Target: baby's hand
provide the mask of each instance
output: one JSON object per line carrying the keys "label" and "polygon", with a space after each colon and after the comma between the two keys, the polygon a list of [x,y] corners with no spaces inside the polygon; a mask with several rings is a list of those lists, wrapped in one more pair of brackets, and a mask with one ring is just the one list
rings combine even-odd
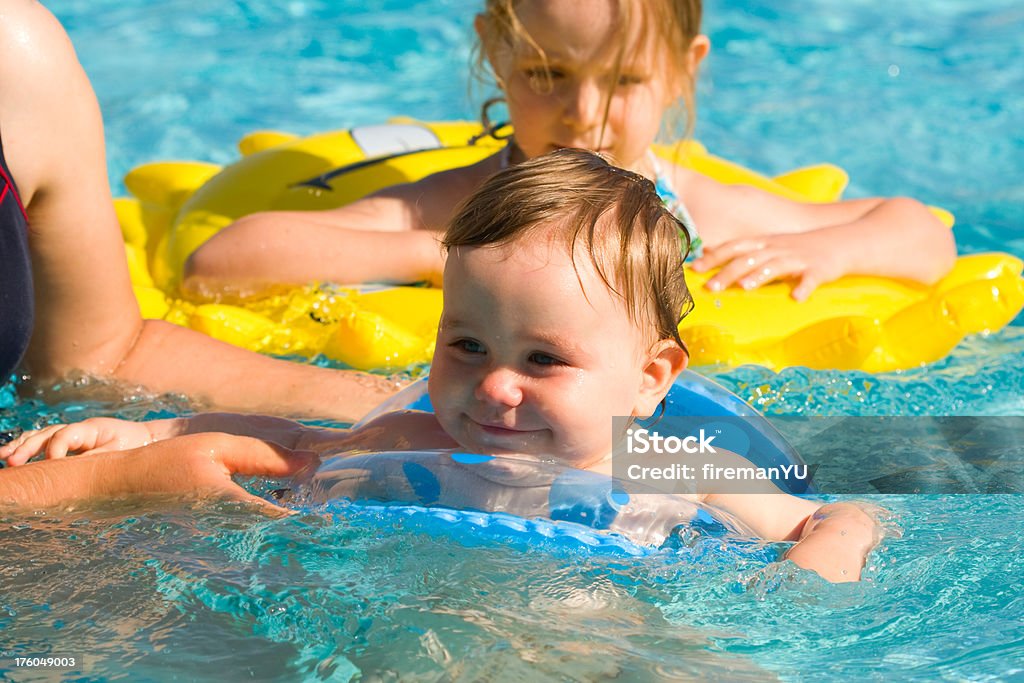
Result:
{"label": "baby's hand", "polygon": [[828,235],[811,233],[778,234],[732,240],[713,247],[705,247],[704,255],[693,262],[695,272],[704,272],[720,266],[721,270],[708,280],[705,286],[712,291],[720,291],[736,283],[746,291],[774,281],[789,278],[798,280],[792,291],[792,297],[798,301],[804,300],[820,285],[832,281],[845,274],[840,262],[841,256],[830,242]]}
{"label": "baby's hand", "polygon": [[70,425],[58,424],[27,432],[0,448],[0,459],[10,466],[22,465],[35,456],[44,453],[47,459],[63,458],[70,454],[88,454],[106,451],[128,450],[146,445],[157,439],[151,429],[152,423],[130,421],[111,418],[92,418]]}
{"label": "baby's hand", "polygon": [[786,552],[785,557],[802,568],[813,570],[830,582],[859,581],[868,554],[882,539],[884,532],[877,519],[881,511],[874,506],[859,503],[837,502],[824,505],[814,512],[805,524],[799,541]]}

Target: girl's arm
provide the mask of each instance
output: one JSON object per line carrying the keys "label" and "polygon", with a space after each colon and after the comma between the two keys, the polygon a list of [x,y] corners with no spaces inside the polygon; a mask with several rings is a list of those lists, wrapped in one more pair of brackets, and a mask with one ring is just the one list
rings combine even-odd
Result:
{"label": "girl's arm", "polygon": [[316,281],[324,281],[347,284],[369,282],[402,284],[423,281],[439,282],[443,266],[442,252],[435,231],[416,228],[419,222],[405,202],[397,199],[376,197],[369,198],[345,208],[326,212],[298,211],[257,213],[242,218],[219,232],[192,254],[185,266],[184,289],[199,295],[240,291],[260,291],[278,284],[301,285]]}
{"label": "girl's arm", "polygon": [[224,344],[199,333],[160,321],[143,321],[131,287],[121,234],[110,196],[99,106],[88,80],[61,25],[39,2],[16,0],[0,8],[0,130],[7,159],[30,220],[30,243],[36,298],[35,327],[25,362],[35,384],[51,384],[74,370],[154,392],[183,393],[215,407],[239,411],[268,412],[354,421],[397,389],[382,378],[279,361]]}
{"label": "girl's arm", "polygon": [[275,284],[304,284],[318,280],[349,284],[365,282],[409,283],[424,280],[439,284],[444,258],[435,233],[443,229],[459,202],[474,189],[498,162],[491,156],[471,166],[436,173],[415,182],[386,188],[344,207],[325,211],[266,212],[249,215],[223,229],[194,252],[186,264],[184,288],[197,293],[220,292],[242,288],[250,291]]}
{"label": "girl's arm", "polygon": [[780,279],[797,279],[793,297],[801,300],[820,285],[846,275],[855,274],[902,278],[931,285],[948,272],[954,263],[957,248],[951,232],[932,211],[916,200],[904,198],[851,200],[824,204],[796,202],[753,187],[725,185],[692,172],[686,172],[684,197],[705,242],[705,255],[693,264],[698,272],[721,266],[721,270],[706,283],[710,289],[721,289],[735,284],[750,289]]}

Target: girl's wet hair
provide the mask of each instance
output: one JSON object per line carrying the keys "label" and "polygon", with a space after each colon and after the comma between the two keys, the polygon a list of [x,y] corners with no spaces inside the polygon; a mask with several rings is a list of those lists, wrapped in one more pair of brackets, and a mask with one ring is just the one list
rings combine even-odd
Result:
{"label": "girl's wet hair", "polygon": [[461,205],[441,241],[446,250],[467,247],[503,246],[549,233],[575,259],[581,251],[588,256],[608,289],[622,299],[632,321],[659,339],[672,339],[685,348],[677,330],[680,322],[693,308],[693,301],[684,279],[683,264],[689,248],[689,236],[682,223],[664,206],[651,181],[635,173],[615,167],[595,153],[577,149],[561,149],[502,170],[486,181]]}
{"label": "girl's wet hair", "polygon": [[[653,38],[659,56],[663,56],[665,61],[658,59],[653,67],[671,79],[681,95],[679,104],[668,112],[663,123],[663,133],[668,140],[691,136],[694,127],[696,114],[696,75],[687,62],[690,45],[699,34],[702,18],[702,0],[612,0],[615,4],[617,25],[624,28],[618,32],[620,42],[616,49],[614,80],[618,80],[626,53],[632,47],[626,43],[630,32],[625,28],[637,23],[638,31],[638,45],[647,45]],[[547,56],[528,33],[517,15],[516,8],[522,0],[486,0],[481,15],[483,29],[476,49],[474,74],[480,82],[489,82],[491,76],[504,91],[504,84],[487,57],[522,49],[533,51],[545,65]],[[606,103],[605,116],[610,103]]]}

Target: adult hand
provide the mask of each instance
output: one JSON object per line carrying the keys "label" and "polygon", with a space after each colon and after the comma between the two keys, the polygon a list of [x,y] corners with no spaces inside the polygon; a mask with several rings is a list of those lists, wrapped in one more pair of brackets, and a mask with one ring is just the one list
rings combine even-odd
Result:
{"label": "adult hand", "polygon": [[216,433],[202,433],[169,439],[135,449],[32,463],[22,467],[0,470],[0,502],[22,507],[49,507],[91,501],[158,495],[198,498],[212,497],[251,503],[266,513],[281,514],[281,508],[246,491],[232,480],[232,475],[306,479],[311,476],[320,460],[313,452],[297,452],[256,439]]}

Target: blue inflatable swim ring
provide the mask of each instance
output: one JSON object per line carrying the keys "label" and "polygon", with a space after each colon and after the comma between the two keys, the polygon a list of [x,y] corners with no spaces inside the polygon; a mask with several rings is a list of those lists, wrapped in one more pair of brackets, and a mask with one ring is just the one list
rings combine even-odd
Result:
{"label": "blue inflatable swim ring", "polygon": [[660,557],[674,565],[681,562],[708,571],[735,566],[738,560],[763,565],[780,560],[783,550],[780,544],[769,544],[736,536],[732,529],[702,510],[688,526],[673,534],[660,546],[638,544],[619,534],[598,531],[579,524],[540,518],[530,519],[502,512],[489,512],[362,501],[334,500],[324,505],[319,511],[335,517],[339,523],[375,534],[391,534],[397,528],[406,533],[421,534],[450,541],[464,548],[503,547],[524,552],[538,552],[557,557],[595,556],[600,558],[653,559]]}
{"label": "blue inflatable swim ring", "polygon": [[[789,466],[806,467],[802,458],[770,421],[750,405],[721,385],[690,370],[684,370],[666,396],[662,415],[670,418],[688,418],[720,433],[715,444],[749,459],[756,466],[767,469]],[[357,426],[368,422],[385,413],[403,409],[434,412],[427,389],[427,379],[422,378],[384,402],[363,418]],[[809,477],[782,477],[772,480],[783,491],[794,495],[813,494],[815,490]],[[639,423],[649,425],[661,418],[656,417]],[[723,418],[714,421],[707,418]]]}
{"label": "blue inflatable swim ring", "polygon": [[[388,492],[377,498],[327,502],[328,509],[351,518],[401,524],[405,528],[469,539],[477,537],[561,548],[588,548],[616,555],[639,556],[657,550],[610,531],[631,497],[620,481],[602,474],[550,464],[534,464],[546,493],[544,518],[531,516],[529,512],[482,511],[470,505],[454,507],[444,497],[442,486],[434,471],[440,466],[471,469],[494,464],[502,458],[484,454],[444,452],[374,453],[372,460],[345,457],[326,464],[317,475],[322,484],[318,497],[329,499],[332,478],[355,477],[376,480],[375,489]],[[799,456],[767,419],[725,388],[689,370],[680,376],[666,398],[664,416],[693,418],[719,435],[716,444],[742,455],[759,467],[804,466]],[[359,425],[395,410],[433,411],[424,378],[388,400],[365,417]],[[701,536],[720,536],[732,529],[697,505],[685,524]],[[783,490],[795,494],[814,493],[808,479],[788,478],[774,482]],[[668,533],[664,544],[671,544],[676,535]],[[663,526],[672,525],[671,518]]]}

